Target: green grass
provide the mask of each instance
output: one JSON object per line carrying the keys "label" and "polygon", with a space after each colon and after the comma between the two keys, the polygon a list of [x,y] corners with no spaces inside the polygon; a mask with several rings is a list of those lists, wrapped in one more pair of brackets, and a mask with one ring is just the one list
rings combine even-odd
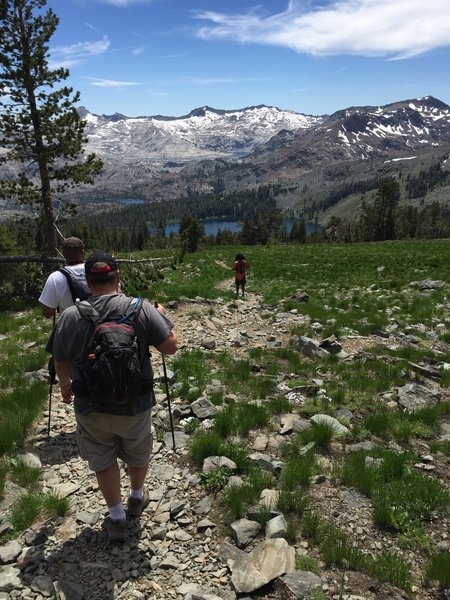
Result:
{"label": "green grass", "polygon": [[190,442],[190,450],[193,461],[197,466],[201,468],[205,459],[210,456],[225,456],[236,463],[238,472],[248,472],[251,468],[251,462],[248,456],[248,451],[244,445],[228,441],[224,441],[222,437],[214,430],[203,430],[197,429]]}
{"label": "green grass", "polygon": [[333,426],[329,423],[323,421],[321,422],[312,422],[310,428],[306,429],[299,433],[299,437],[303,444],[306,445],[313,442],[318,449],[326,450],[330,448],[331,442],[336,435]]}
{"label": "green grass", "polygon": [[309,503],[307,495],[304,490],[297,489],[293,491],[281,491],[277,503],[277,508],[284,514],[291,514],[299,518],[303,515]]}
{"label": "green grass", "polygon": [[300,488],[306,488],[310,486],[312,476],[317,470],[316,463],[311,455],[294,457],[285,465],[281,473],[280,481],[282,490],[288,492],[292,492],[296,491]]}
{"label": "green grass", "polygon": [[373,491],[372,498],[375,523],[382,527],[392,527],[403,532],[412,523],[428,520],[450,505],[450,492],[438,481],[420,472],[410,471],[399,479],[393,480],[379,487]]}
{"label": "green grass", "polygon": [[182,385],[172,392],[177,396],[188,397],[191,402],[199,397],[207,383],[209,383],[211,375],[211,370],[204,353],[200,350],[183,350],[175,355],[171,360],[170,368],[176,373],[177,383]]}
{"label": "green grass", "polygon": [[388,582],[404,590],[410,595],[412,587],[411,567],[398,554],[384,549],[380,554],[370,555],[364,551],[348,539],[345,533],[334,524],[326,519],[321,519],[315,512],[305,514],[302,520],[302,532],[305,537],[319,546],[320,555],[326,566],[331,567],[337,567],[343,571],[352,570],[360,571],[377,578],[380,582]]}
{"label": "green grass", "polygon": [[413,413],[409,413],[397,411],[390,411],[381,406],[380,409],[365,418],[362,425],[365,429],[385,440],[394,439],[401,443],[407,443],[414,437],[429,438],[439,430],[443,409],[440,405],[423,408]]}
{"label": "green grass", "polygon": [[433,555],[430,559],[427,566],[425,575],[426,581],[436,581],[445,589],[450,589],[450,553],[439,553]]}
{"label": "green grass", "polygon": [[15,531],[19,532],[31,526],[38,518],[55,514],[61,516],[65,515],[69,507],[69,500],[62,498],[51,492],[46,494],[40,493],[36,491],[30,491],[16,498],[10,509],[10,513],[11,523]]}
{"label": "green grass", "polygon": [[411,468],[411,463],[414,457],[408,453],[398,454],[391,451],[378,449],[369,453],[361,451],[347,457],[340,472],[344,484],[352,486],[371,497],[373,506],[374,521],[378,526],[390,528],[404,532],[423,521],[428,520],[434,515],[447,508],[450,504],[450,492],[438,481],[426,475]]}
{"label": "green grass", "polygon": [[9,471],[11,480],[21,487],[34,487],[38,481],[42,473],[42,469],[38,468],[32,467],[21,460],[10,461]]}
{"label": "green grass", "polygon": [[450,456],[450,440],[445,440],[443,441],[436,441],[430,442],[430,450],[435,453],[441,453],[447,456]]}
{"label": "green grass", "polygon": [[[380,437],[382,446],[394,441],[406,450],[412,445],[422,448],[424,440],[439,461],[450,454],[448,442],[436,441],[442,421],[450,414],[449,405],[444,403],[410,414],[385,408],[379,397],[412,380],[410,362],[450,363],[450,354],[441,343],[439,350],[432,350],[432,337],[424,334],[422,324],[438,339],[449,342],[449,336],[437,323],[449,325],[447,286],[422,297],[415,282],[424,279],[447,279],[450,260],[450,240],[428,240],[358,244],[325,244],[258,246],[245,249],[252,263],[247,292],[261,296],[268,325],[276,325],[277,313],[295,309],[303,321],[292,327],[286,347],[267,348],[262,345],[247,351],[243,347],[220,352],[199,351],[196,341],[170,358],[170,368],[177,374],[173,395],[182,405],[199,397],[213,379],[220,379],[223,387],[209,396],[222,411],[213,419],[213,428],[206,431],[197,418],[184,426],[191,435],[191,458],[200,470],[207,455],[224,455],[235,461],[244,480],[244,487],[223,489],[228,475],[214,472],[203,481],[213,493],[218,491],[227,519],[243,517],[249,506],[258,503],[262,488],[280,490],[279,508],[288,517],[290,540],[298,540],[297,529],[342,572],[351,567],[408,590],[410,579],[408,566],[390,555],[366,556],[338,532],[327,535],[320,515],[310,512],[311,477],[319,472],[314,452],[324,450],[332,466],[330,484],[352,486],[371,497],[374,507],[374,517],[380,527],[388,527],[393,546],[407,547],[424,557],[429,551],[428,519],[438,517],[447,507],[447,495],[431,476],[414,475],[415,454],[378,450],[341,458],[343,447],[333,443],[330,432],[313,427],[302,435],[293,435],[281,454],[287,465],[276,475],[257,469],[249,458],[254,434],[260,429],[276,439],[280,414],[295,412],[306,418],[318,412],[336,416],[337,409],[348,408],[355,414],[346,425],[351,429],[353,441]],[[36,309],[15,315],[3,313],[0,318],[0,366],[0,451],[6,453],[0,461],[0,485],[9,478],[23,483],[31,496],[39,487],[38,473],[19,467],[13,472],[9,458],[20,448],[34,419],[45,406],[49,386],[29,383],[27,374],[47,365],[42,348],[52,326]],[[172,250],[135,254],[164,256],[167,262],[159,274],[123,264],[124,286],[129,290],[165,304],[170,300],[201,297],[206,301],[186,304],[182,314],[193,321],[206,314],[220,318],[222,305],[209,302],[221,296],[228,307],[234,299],[233,286],[225,290],[220,284],[234,276],[228,266],[231,259],[242,247],[208,247],[186,257],[172,269],[168,264]],[[395,348],[393,340],[364,347],[374,358],[346,361],[334,357],[310,360],[296,349],[296,336],[302,334],[317,338],[371,333],[389,328],[397,335],[415,334],[419,343]],[[309,384],[317,378],[322,380],[326,396],[309,396],[302,402],[290,400],[276,386],[281,382],[292,388]],[[15,517],[28,523],[33,510],[33,501]],[[315,441],[314,451],[303,457],[298,454],[308,440]],[[292,295],[303,290],[310,296],[309,302],[297,302]],[[450,386],[450,372],[441,370],[440,386]],[[231,404],[224,404],[224,397],[233,394],[237,399]],[[320,331],[312,329],[308,317],[319,323]],[[55,501],[54,513],[65,510]],[[416,374],[416,382],[428,383]]]}
{"label": "green grass", "polygon": [[48,397],[48,386],[43,382],[34,382],[28,387],[24,386],[15,388],[11,392],[0,395],[0,456],[7,453],[11,452],[22,443],[25,439],[30,427],[42,409]]}
{"label": "green grass", "polygon": [[397,453],[393,451],[377,448],[371,451],[359,451],[347,456],[342,466],[341,473],[342,482],[346,485],[354,487],[366,495],[371,496],[373,491],[380,485],[395,480],[401,479],[407,472],[408,467],[413,461],[415,456],[410,453]]}
{"label": "green grass", "polygon": [[317,560],[312,557],[304,555],[305,556],[300,556],[296,558],[296,570],[308,571],[313,573],[318,576],[320,576],[321,570]]}
{"label": "green grass", "polygon": [[[244,517],[249,507],[258,503],[262,490],[274,488],[275,480],[271,474],[258,468],[248,466],[247,475],[242,485],[231,485],[227,486],[222,495],[222,504],[225,510],[227,523]],[[270,512],[267,508],[261,507],[258,514],[261,522],[269,520]]]}
{"label": "green grass", "polygon": [[196,465],[201,468],[205,459],[210,456],[222,455],[223,441],[221,436],[217,432],[211,431],[197,430],[191,441],[190,448],[191,455]]}
{"label": "green grass", "polygon": [[405,560],[395,553],[385,549],[382,553],[370,559],[367,563],[366,571],[370,575],[376,578],[380,581],[388,582],[410,594],[412,590],[411,566]]}
{"label": "green grass", "polygon": [[221,466],[220,468],[210,472],[211,473],[200,473],[200,477],[205,486],[209,491],[216,492],[222,489],[226,484],[229,478],[230,474],[229,470]]}

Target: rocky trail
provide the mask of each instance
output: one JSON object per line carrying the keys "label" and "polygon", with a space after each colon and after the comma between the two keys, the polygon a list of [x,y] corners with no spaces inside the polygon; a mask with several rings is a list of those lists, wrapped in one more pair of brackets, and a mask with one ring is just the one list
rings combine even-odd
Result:
{"label": "rocky trail", "polygon": [[[323,569],[320,577],[305,571],[295,571],[295,559],[311,550],[306,539],[290,546],[282,535],[264,536],[237,529],[234,539],[230,538],[221,521],[215,495],[207,491],[189,457],[187,446],[189,438],[176,418],[176,448],[174,452],[170,431],[161,432],[162,423],[167,423],[168,412],[165,394],[158,391],[154,419],[156,432],[151,463],[146,482],[152,500],[139,520],[130,521],[130,539],[125,545],[109,545],[102,527],[106,511],[94,477],[78,454],[75,438],[75,420],[72,407],[63,403],[56,385],[52,396],[51,429],[47,437],[48,413],[43,414],[27,444],[25,457],[31,464],[42,467],[43,492],[53,489],[70,500],[70,509],[64,517],[53,517],[34,526],[0,548],[0,599],[42,600],[47,597],[62,600],[137,600],[177,598],[187,600],[234,600],[238,598],[308,598],[314,590],[320,590],[325,598],[348,600],[396,600],[406,597],[403,592],[379,584],[360,574]],[[274,313],[272,308],[263,306],[258,295],[250,291],[244,299],[208,301],[202,298],[171,305],[168,314],[174,321],[181,348],[202,350],[212,353],[225,350],[244,356],[253,347],[276,347],[286,345],[291,338],[293,328],[306,320],[300,311]],[[323,476],[313,483],[311,494],[316,505],[370,552],[394,546],[393,536],[373,527],[369,500],[358,492],[335,485],[329,476]],[[254,432],[250,437],[252,451],[273,461],[283,440],[294,432],[296,415],[277,421],[270,432]],[[350,358],[373,343],[373,339],[355,336],[341,341],[342,351]],[[450,549],[449,517],[434,525],[434,542]],[[440,599],[435,588],[415,590],[417,600]],[[2,511],[21,491],[8,482]],[[442,458],[433,461],[435,468],[448,473],[448,463]],[[161,358],[154,352],[152,358],[156,374],[161,371]],[[176,398],[171,405],[175,416],[182,414],[180,401]],[[322,458],[324,468],[331,471],[334,456]],[[262,573],[263,584],[252,591],[252,582]],[[416,570],[420,567],[409,549],[405,553]],[[223,283],[224,289],[233,289],[234,279]],[[378,343],[391,343],[392,339],[377,338]],[[295,572],[283,578],[278,576],[289,571]],[[128,481],[123,471],[121,481]]]}

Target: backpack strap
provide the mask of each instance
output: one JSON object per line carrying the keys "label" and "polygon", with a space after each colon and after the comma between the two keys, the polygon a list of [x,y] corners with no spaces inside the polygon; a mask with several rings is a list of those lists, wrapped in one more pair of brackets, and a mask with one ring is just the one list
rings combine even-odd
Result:
{"label": "backpack strap", "polygon": [[72,275],[69,270],[68,271],[65,267],[59,269],[59,273],[60,271],[66,278],[72,297],[74,304],[76,301],[76,293],[74,289],[72,279]]}
{"label": "backpack strap", "polygon": [[143,297],[139,297],[135,298],[132,298],[126,312],[116,323],[125,323],[131,320],[135,323],[139,315],[143,302]]}
{"label": "backpack strap", "polygon": [[[103,320],[96,308],[88,301],[84,300],[75,303],[81,316],[95,325],[100,324]],[[115,323],[126,323],[131,320],[135,322],[137,319],[143,304],[143,297],[138,297],[136,298],[132,298],[125,314],[117,319]]]}
{"label": "backpack strap", "polygon": [[100,315],[93,305],[89,302],[85,300],[82,301],[76,301],[75,304],[81,316],[93,324],[96,325],[100,324],[103,321]]}

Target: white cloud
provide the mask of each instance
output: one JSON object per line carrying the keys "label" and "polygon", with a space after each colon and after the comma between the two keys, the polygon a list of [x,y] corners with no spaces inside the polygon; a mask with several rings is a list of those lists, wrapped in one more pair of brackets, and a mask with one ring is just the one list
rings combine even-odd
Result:
{"label": "white cloud", "polygon": [[204,39],[233,40],[245,43],[254,43],[287,47],[297,52],[323,56],[345,54],[364,56],[378,56],[390,58],[406,58],[427,52],[436,48],[450,46],[450,13],[447,0],[332,0],[328,3],[312,1],[308,3],[298,0],[291,0],[285,11],[272,15],[262,14],[260,9],[233,15],[211,11],[196,11],[195,18],[208,21],[212,24],[199,29],[198,36]]}
{"label": "white cloud", "polygon": [[93,25],[88,22],[86,22],[86,26],[97,33],[100,33],[100,30]]}
{"label": "white cloud", "polygon": [[143,53],[146,49],[146,48],[147,47],[144,46],[136,48],[131,51],[134,56],[138,56]]}
{"label": "white cloud", "polygon": [[258,81],[257,79],[251,78],[191,78],[188,82],[194,85],[207,85],[228,84],[232,84],[245,82]]}
{"label": "white cloud", "polygon": [[142,85],[142,82],[112,80],[100,78],[90,77],[86,77],[84,78],[90,80],[92,85],[96,87],[107,88],[123,88],[133,86]]}
{"label": "white cloud", "polygon": [[63,47],[56,47],[51,49],[51,68],[61,67],[62,66],[68,68],[81,64],[87,59],[93,56],[97,56],[105,53],[110,48],[110,42],[106,36],[100,40],[95,42],[81,42]]}
{"label": "white cloud", "polygon": [[134,4],[138,4],[147,3],[153,0],[100,0],[102,4],[107,4],[118,7],[122,7],[126,8]]}

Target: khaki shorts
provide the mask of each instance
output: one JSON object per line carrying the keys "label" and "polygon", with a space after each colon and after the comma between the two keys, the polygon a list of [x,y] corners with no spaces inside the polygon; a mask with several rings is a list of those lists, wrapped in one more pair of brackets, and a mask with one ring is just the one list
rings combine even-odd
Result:
{"label": "khaki shorts", "polygon": [[118,457],[131,467],[142,467],[147,465],[149,461],[153,442],[152,430],[151,409],[137,415],[129,416],[112,415],[95,412],[85,415],[77,415],[77,440],[80,456],[87,461],[90,469],[96,472],[104,470],[113,465]]}

